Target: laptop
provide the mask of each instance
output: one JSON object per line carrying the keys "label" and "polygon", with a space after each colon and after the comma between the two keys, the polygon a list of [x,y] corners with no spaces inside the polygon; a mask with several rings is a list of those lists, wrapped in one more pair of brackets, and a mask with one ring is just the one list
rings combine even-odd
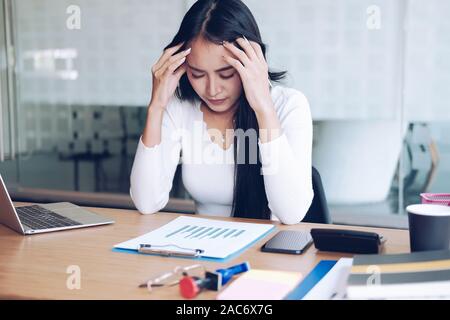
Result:
{"label": "laptop", "polygon": [[78,206],[68,202],[64,202],[16,207],[14,207],[1,175],[0,176],[0,223],[5,225],[14,230],[25,235],[50,232],[110,224],[114,223],[114,221],[88,211]]}

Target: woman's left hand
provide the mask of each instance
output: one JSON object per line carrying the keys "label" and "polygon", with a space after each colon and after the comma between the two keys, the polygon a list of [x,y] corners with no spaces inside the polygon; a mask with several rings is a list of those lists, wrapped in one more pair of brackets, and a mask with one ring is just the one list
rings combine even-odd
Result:
{"label": "woman's left hand", "polygon": [[246,97],[251,107],[257,114],[260,113],[270,112],[274,110],[273,102],[271,96],[268,75],[268,66],[260,46],[256,43],[243,38],[239,38],[235,41],[245,50],[243,51],[233,44],[225,41],[222,45],[233,54],[237,59],[228,55],[223,56],[224,60],[236,69],[239,74],[242,81]]}

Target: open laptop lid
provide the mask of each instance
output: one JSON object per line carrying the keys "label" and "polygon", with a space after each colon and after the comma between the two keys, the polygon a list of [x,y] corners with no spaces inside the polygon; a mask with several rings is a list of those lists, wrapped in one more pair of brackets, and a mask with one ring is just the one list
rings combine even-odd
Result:
{"label": "open laptop lid", "polygon": [[5,225],[18,232],[24,234],[24,230],[17,214],[14,207],[10,197],[6,188],[6,186],[1,175],[0,176],[0,223]]}

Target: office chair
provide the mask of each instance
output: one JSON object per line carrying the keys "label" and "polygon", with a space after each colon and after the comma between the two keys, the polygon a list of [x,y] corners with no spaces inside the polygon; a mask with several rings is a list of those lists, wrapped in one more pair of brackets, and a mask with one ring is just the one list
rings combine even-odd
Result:
{"label": "office chair", "polygon": [[316,168],[312,167],[312,180],[314,195],[311,206],[310,207],[302,222],[331,224],[331,220],[325,195],[325,193],[320,175]]}

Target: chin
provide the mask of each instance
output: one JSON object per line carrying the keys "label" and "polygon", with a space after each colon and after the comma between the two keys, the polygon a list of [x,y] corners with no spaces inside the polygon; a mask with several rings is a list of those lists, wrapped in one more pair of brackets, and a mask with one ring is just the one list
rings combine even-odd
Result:
{"label": "chin", "polygon": [[221,113],[229,110],[230,109],[230,105],[229,104],[217,105],[212,104],[208,102],[206,102],[206,104],[210,110],[215,111],[213,112]]}
{"label": "chin", "polygon": [[227,105],[225,106],[219,106],[208,104],[208,107],[213,111],[217,113],[222,113],[230,110],[231,106]]}
{"label": "chin", "polygon": [[216,105],[211,103],[207,100],[205,102],[208,107],[214,112],[219,113],[223,113],[229,111],[233,108],[233,104],[232,104],[228,101],[220,105]]}

